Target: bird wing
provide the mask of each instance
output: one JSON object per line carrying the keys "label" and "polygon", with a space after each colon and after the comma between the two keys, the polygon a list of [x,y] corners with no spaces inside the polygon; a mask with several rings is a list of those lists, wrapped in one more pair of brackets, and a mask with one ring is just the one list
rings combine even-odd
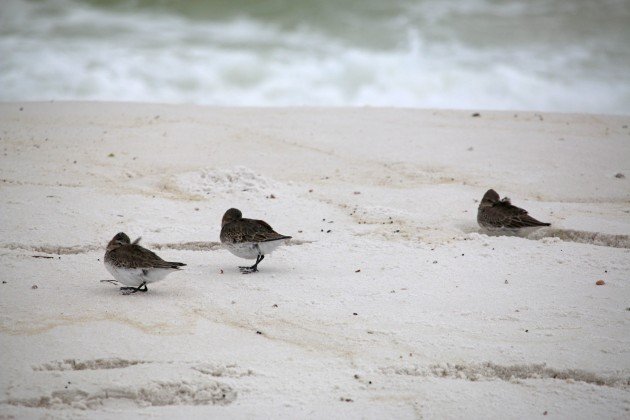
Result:
{"label": "bird wing", "polygon": [[222,228],[221,235],[222,241],[227,242],[239,243],[248,242],[262,242],[283,239],[288,239],[291,237],[275,232],[269,224],[261,220],[247,219],[240,219],[227,224]]}
{"label": "bird wing", "polygon": [[166,261],[153,252],[139,245],[129,244],[131,245],[122,246],[112,251],[112,257],[115,258],[119,265],[125,268],[171,268],[176,269],[181,266],[185,266],[184,263]]}
{"label": "bird wing", "polygon": [[539,226],[547,226],[550,224],[541,222],[529,216],[527,211],[511,204],[508,199],[496,203],[491,207],[486,210],[488,221],[494,225],[506,228],[517,228]]}

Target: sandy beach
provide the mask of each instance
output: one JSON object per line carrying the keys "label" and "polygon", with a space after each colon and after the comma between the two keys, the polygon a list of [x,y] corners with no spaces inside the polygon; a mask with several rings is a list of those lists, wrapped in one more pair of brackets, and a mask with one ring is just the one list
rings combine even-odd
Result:
{"label": "sandy beach", "polygon": [[[490,112],[368,108],[235,108],[87,102],[0,103],[0,370],[0,418],[350,418],[629,418],[630,412],[630,117],[522,112]],[[149,292],[123,296],[116,286],[99,281],[112,278],[102,263],[106,244],[120,230],[169,261],[186,262],[184,269],[149,287]],[[229,207],[241,208],[245,217],[262,219],[293,239],[264,260],[258,273],[242,276],[237,267],[246,263],[219,246],[220,218]],[[552,227],[513,236],[486,235],[476,224],[477,203],[489,187]]]}

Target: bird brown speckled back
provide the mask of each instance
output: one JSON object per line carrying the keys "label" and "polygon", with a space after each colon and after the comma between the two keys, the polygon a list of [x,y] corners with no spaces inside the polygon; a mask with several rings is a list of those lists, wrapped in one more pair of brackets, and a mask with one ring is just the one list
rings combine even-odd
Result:
{"label": "bird brown speckled back", "polygon": [[491,188],[484,195],[478,207],[477,220],[480,226],[489,230],[505,229],[514,230],[527,227],[535,227],[550,226],[550,223],[541,222],[528,215],[527,211],[511,204],[510,199],[506,197],[501,200],[499,194]]}

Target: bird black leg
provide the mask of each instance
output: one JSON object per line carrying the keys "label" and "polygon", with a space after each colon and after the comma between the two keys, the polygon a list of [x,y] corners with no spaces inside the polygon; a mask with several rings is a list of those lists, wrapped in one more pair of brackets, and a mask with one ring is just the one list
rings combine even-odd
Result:
{"label": "bird black leg", "polygon": [[146,283],[146,281],[139,286],[137,287],[121,287],[120,290],[123,291],[123,294],[132,294],[138,292],[147,292],[148,290]]}
{"label": "bird black leg", "polygon": [[257,272],[257,265],[264,259],[264,255],[258,255],[256,262],[253,266],[249,267],[241,266],[239,268],[243,274],[247,274],[255,272]]}
{"label": "bird black leg", "polygon": [[100,282],[105,283],[110,283],[114,285],[116,285],[119,283],[116,280],[112,279],[103,279],[105,280],[100,280]]}

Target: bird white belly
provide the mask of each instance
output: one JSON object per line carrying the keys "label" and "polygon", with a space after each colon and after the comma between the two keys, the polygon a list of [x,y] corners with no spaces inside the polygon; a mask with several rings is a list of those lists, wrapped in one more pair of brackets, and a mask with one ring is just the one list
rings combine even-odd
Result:
{"label": "bird white belly", "polygon": [[281,245],[282,245],[287,241],[283,239],[284,240],[278,240],[262,242],[258,244],[260,250],[262,255],[266,255],[270,254],[277,248]]}
{"label": "bird white belly", "polygon": [[277,240],[273,241],[269,241],[257,243],[251,242],[232,244],[224,244],[225,248],[238,257],[246,259],[256,259],[260,255],[267,255],[271,253],[279,246],[283,244],[286,240]]}
{"label": "bird white belly", "polygon": [[157,268],[147,269],[147,274],[144,274],[143,269],[139,268],[123,268],[117,267],[111,264],[105,263],[105,267],[116,280],[120,283],[128,286],[137,287],[141,286],[143,283],[150,284],[164,279],[170,272],[175,271],[172,269],[155,269]]}

